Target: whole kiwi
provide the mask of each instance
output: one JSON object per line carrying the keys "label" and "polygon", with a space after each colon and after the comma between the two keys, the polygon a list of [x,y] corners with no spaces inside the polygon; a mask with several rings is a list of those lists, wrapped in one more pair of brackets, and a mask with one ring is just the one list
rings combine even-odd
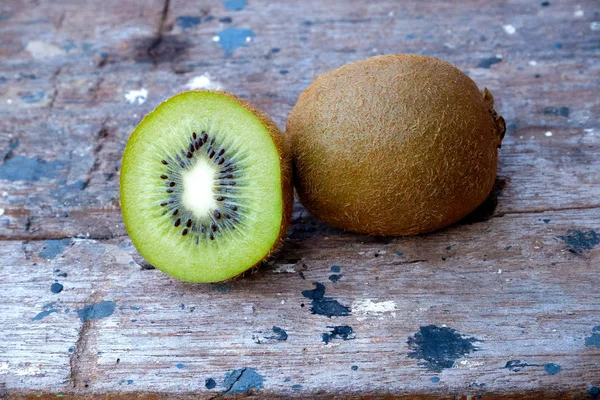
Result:
{"label": "whole kiwi", "polygon": [[348,64],[321,75],[301,94],[288,119],[286,132],[291,136],[295,186],[299,199],[307,210],[323,221],[341,229],[376,235],[411,235],[434,231],[460,220],[484,201],[493,187],[497,169],[497,152],[505,132],[504,120],[493,108],[493,97],[486,88],[482,93],[468,76],[449,63],[435,58],[417,55],[395,54],[374,57]]}

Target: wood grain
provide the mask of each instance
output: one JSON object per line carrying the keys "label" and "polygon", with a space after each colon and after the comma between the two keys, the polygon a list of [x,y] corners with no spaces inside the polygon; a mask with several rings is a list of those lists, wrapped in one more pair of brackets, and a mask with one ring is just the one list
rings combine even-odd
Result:
{"label": "wood grain", "polygon": [[[7,0],[0,7],[0,325],[0,398],[111,398],[170,399],[244,397],[456,399],[460,398],[593,399],[600,384],[600,242],[600,120],[600,6],[596,1],[506,2],[392,2],[388,1],[302,2],[233,1],[61,2]],[[209,77],[211,83],[242,96],[271,115],[282,128],[299,93],[321,72],[354,60],[395,51],[426,54],[452,62],[493,93],[509,128],[500,154],[497,186],[487,202],[465,221],[434,234],[407,238],[381,238],[345,233],[322,224],[296,204],[289,240],[273,260],[248,276],[220,285],[191,285],[174,280],[147,265],[135,251],[123,227],[119,206],[118,180],[121,154],[129,134],[145,114],[198,77]],[[310,311],[323,298],[349,308],[349,315],[329,318]],[[149,91],[145,100],[129,102],[125,96],[142,89]],[[471,342],[474,350],[460,355],[451,348]],[[309,298],[319,282],[326,290],[314,301]],[[352,335],[334,334],[339,326],[352,327]],[[443,360],[453,362],[452,368],[431,368]],[[422,347],[419,334],[434,335]]]}

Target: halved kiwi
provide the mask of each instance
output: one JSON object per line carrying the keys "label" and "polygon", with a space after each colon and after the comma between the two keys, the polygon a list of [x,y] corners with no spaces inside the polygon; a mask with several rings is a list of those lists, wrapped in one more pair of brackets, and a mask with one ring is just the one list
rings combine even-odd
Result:
{"label": "halved kiwi", "polygon": [[433,231],[458,221],[484,201],[492,188],[497,170],[497,151],[505,132],[505,122],[494,110],[493,97],[486,88],[482,93],[468,76],[449,63],[435,58],[417,55],[396,54],[375,57],[351,63],[321,75],[301,94],[288,119],[287,130],[292,142],[295,186],[301,203],[318,218],[339,228],[376,235],[411,235]]}
{"label": "halved kiwi", "polygon": [[288,227],[293,199],[291,183],[290,153],[285,138],[270,118],[244,101],[228,93],[207,91],[191,91],[178,94],[164,102],[144,118],[129,138],[123,156],[120,180],[121,207],[126,229],[137,250],[150,263],[166,273],[182,280],[194,282],[216,282],[231,278],[258,264],[281,244]]}

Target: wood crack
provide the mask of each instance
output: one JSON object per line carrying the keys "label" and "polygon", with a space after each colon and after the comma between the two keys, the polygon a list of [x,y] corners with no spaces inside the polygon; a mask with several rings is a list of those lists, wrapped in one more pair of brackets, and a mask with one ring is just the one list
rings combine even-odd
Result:
{"label": "wood crack", "polygon": [[97,355],[95,350],[94,321],[90,319],[83,323],[79,331],[78,339],[70,356],[69,361],[70,367],[69,380],[74,388],[87,388],[93,377],[97,359]]}
{"label": "wood crack", "polygon": [[164,0],[162,13],[156,35],[150,44],[147,50],[149,56],[153,61],[154,66],[158,63],[158,59],[159,55],[158,48],[162,42],[166,23],[168,16],[170,5],[170,0]]}

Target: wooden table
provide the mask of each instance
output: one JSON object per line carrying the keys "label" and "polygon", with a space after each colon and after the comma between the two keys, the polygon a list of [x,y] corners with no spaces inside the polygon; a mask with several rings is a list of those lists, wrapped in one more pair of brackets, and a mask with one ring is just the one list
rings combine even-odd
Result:
{"label": "wooden table", "polygon": [[[482,2],[302,1],[231,0],[208,2],[169,0],[39,1],[2,0],[0,12],[0,398],[76,398],[203,399],[231,396],[326,398],[375,397],[415,399],[599,398],[600,372],[600,3],[592,0]],[[198,285],[179,282],[152,268],[139,257],[124,230],[119,207],[119,166],[125,142],[140,119],[164,99],[189,87],[223,88],[240,95],[271,115],[282,128],[300,92],[320,73],[348,62],[381,53],[419,53],[447,59],[493,92],[509,128],[500,153],[497,185],[487,202],[467,220],[436,233],[417,237],[381,238],[341,232],[319,222],[296,204],[288,241],[275,258],[251,275],[225,284]]]}

